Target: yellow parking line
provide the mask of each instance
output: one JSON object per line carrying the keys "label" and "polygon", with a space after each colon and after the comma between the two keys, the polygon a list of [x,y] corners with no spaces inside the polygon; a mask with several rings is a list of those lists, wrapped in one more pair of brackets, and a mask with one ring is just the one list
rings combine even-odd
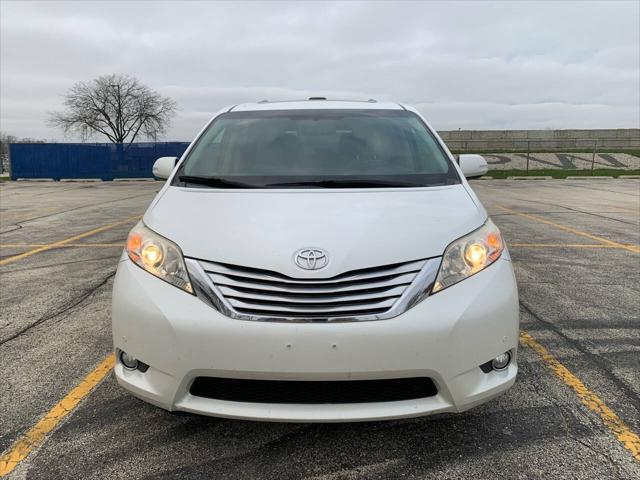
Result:
{"label": "yellow parking line", "polygon": [[[79,404],[105,377],[115,365],[115,356],[110,354],[69,393],[59,402],[7,451],[0,458],[0,477],[10,474],[19,463],[27,457],[61,421],[75,409]],[[583,404],[592,411],[599,414],[605,425],[610,429],[625,448],[629,450],[635,459],[640,461],[640,439],[596,394],[592,392],[574,375],[529,334],[523,330],[520,334],[520,342],[534,350],[554,373],[567,385],[574,390]]]}
{"label": "yellow parking line", "polygon": [[61,420],[74,410],[78,405],[111,370],[115,363],[115,356],[110,353],[92,372],[87,375],[79,385],[72,390],[43,417],[5,453],[0,458],[0,477],[10,474],[17,465],[29,455],[32,450],[41,444],[45,437],[59,424]]}
{"label": "yellow parking line", "polygon": [[[551,243],[509,243],[508,247],[527,248],[603,248],[607,248],[618,249],[623,247],[614,246],[602,244],[569,244],[561,243],[557,244]],[[66,243],[60,247],[97,248],[124,247],[124,242],[120,243]],[[19,248],[23,247],[28,248],[47,246],[49,244],[37,243],[7,243],[5,244],[0,244],[0,248]]]}
{"label": "yellow parking line", "polygon": [[556,228],[580,236],[601,242],[613,247],[625,249],[635,253],[640,253],[640,247],[635,245],[626,245],[594,235],[550,221],[535,215],[524,213],[499,205],[497,206],[506,211],[525,218],[555,227]]}
{"label": "yellow parking line", "polygon": [[508,243],[508,247],[527,248],[593,248],[604,248],[619,249],[624,247],[621,247],[603,244],[564,244],[534,243],[526,244],[528,243]]}
{"label": "yellow parking line", "polygon": [[[125,243],[67,243],[59,247],[81,247],[98,248],[119,247],[123,247]],[[41,244],[14,243],[12,244],[0,244],[0,248],[15,248],[26,247],[30,248],[35,247],[41,247],[49,244]]]}
{"label": "yellow parking line", "polygon": [[0,266],[15,262],[22,259],[38,253],[60,247],[75,241],[110,229],[115,227],[132,221],[139,218],[139,214],[114,223],[97,228],[59,241],[54,243],[41,246],[20,254],[16,255],[0,260]]}
{"label": "yellow parking line", "polygon": [[626,449],[630,451],[633,456],[636,460],[640,461],[640,437],[629,428],[596,394],[592,392],[572,373],[543,346],[534,339],[531,335],[523,331],[520,334],[520,342],[534,350],[554,373],[567,385],[574,390],[582,403],[590,410],[598,414],[604,423],[613,433]]}
{"label": "yellow parking line", "polygon": [[[625,245],[619,246],[600,244],[579,244],[557,243],[509,243],[508,247],[527,248],[604,248],[617,249],[624,248]],[[66,243],[59,247],[98,248],[124,247],[124,242],[120,243]],[[28,248],[47,246],[49,244],[37,243],[8,243],[6,244],[0,244],[0,248],[19,248],[23,247]]]}

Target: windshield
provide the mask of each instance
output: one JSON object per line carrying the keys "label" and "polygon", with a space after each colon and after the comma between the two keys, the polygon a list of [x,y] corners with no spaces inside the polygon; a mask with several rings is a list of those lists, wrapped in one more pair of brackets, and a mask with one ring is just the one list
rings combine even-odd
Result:
{"label": "windshield", "polygon": [[217,117],[198,140],[174,177],[173,185],[219,188],[353,188],[414,187],[457,184],[461,182],[457,172],[436,140],[417,115],[406,110],[297,110],[230,112]]}

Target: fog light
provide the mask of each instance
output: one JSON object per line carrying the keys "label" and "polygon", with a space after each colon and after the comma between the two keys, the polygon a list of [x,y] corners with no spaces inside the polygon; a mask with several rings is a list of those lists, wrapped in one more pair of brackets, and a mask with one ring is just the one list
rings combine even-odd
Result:
{"label": "fog light", "polygon": [[511,356],[509,352],[506,352],[500,355],[499,355],[492,360],[491,365],[494,370],[504,370],[509,364],[511,360]]}
{"label": "fog light", "polygon": [[121,351],[120,356],[120,360],[123,365],[126,369],[133,370],[137,369],[138,365],[138,360],[134,357],[130,355],[123,351]]}

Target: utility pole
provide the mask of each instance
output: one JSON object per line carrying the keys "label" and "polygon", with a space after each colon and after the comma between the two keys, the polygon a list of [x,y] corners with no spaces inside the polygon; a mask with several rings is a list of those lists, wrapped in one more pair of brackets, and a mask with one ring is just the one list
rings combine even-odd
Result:
{"label": "utility pole", "polygon": [[124,139],[122,138],[124,135],[124,131],[122,121],[122,110],[120,84],[109,84],[110,87],[114,87],[117,91],[116,102],[117,102],[116,123],[117,139],[116,139],[118,143],[123,143]]}

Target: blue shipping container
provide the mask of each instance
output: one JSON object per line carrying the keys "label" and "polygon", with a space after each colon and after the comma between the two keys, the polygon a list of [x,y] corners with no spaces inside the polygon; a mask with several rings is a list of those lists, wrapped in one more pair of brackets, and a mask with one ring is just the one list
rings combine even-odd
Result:
{"label": "blue shipping container", "polygon": [[10,145],[11,179],[50,178],[55,180],[96,178],[104,180],[112,180],[116,178],[152,178],[152,165],[159,158],[165,156],[181,156],[188,146],[189,142],[167,142],[163,143],[135,143],[128,145],[105,143],[100,144],[78,143],[22,143]]}

